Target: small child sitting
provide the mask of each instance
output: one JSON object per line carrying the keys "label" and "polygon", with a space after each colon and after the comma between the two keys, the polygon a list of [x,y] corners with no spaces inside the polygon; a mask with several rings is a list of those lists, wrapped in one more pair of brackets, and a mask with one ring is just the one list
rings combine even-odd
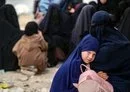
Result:
{"label": "small child sitting", "polygon": [[15,45],[12,50],[15,55],[17,56],[19,63],[19,65],[21,69],[21,71],[25,70],[26,71],[30,71],[36,73],[34,74],[39,73],[40,73],[47,67],[47,63],[48,59],[47,56],[48,44],[44,39],[41,32],[39,31],[38,30],[38,25],[34,22],[32,21],[28,23],[25,28],[24,34],[21,38]]}
{"label": "small child sitting", "polygon": [[[94,60],[97,52],[99,48],[99,44],[98,40],[94,37],[91,35],[89,34],[85,36],[79,43],[74,50],[69,56],[66,60],[65,62],[59,69],[56,73],[53,79],[52,86],[51,84],[50,92],[78,92],[78,88],[77,90],[75,83],[78,83],[79,79],[80,76],[82,72],[81,73],[80,66],[81,64],[85,64],[89,65]],[[106,73],[102,72],[100,72],[101,77],[105,79],[105,81],[108,77],[108,75]]]}

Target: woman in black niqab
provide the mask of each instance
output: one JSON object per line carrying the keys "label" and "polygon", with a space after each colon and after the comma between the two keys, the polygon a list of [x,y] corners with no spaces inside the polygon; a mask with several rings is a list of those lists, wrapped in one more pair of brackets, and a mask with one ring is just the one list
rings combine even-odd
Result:
{"label": "woman in black niqab", "polygon": [[20,38],[22,36],[23,32],[13,26],[5,20],[0,18],[0,69],[3,69],[7,71],[12,70],[16,70],[18,67],[19,69],[18,65],[18,61],[16,56],[12,53],[12,49],[15,44]]}
{"label": "woman in black niqab", "polygon": [[7,21],[16,28],[20,29],[18,21],[18,17],[14,7],[12,6],[14,5],[8,4],[1,6],[0,9],[0,17],[1,17],[5,20]]}
{"label": "woman in black niqab", "polygon": [[[0,8],[0,69],[4,69],[6,71],[12,70],[16,70],[18,67],[19,69],[18,65],[18,61],[16,56],[12,53],[12,49],[16,42],[19,40],[23,33],[24,32],[20,31],[18,20],[18,18],[15,10],[13,6],[11,5],[5,5],[5,1]],[[0,0],[0,4],[2,1],[3,0]]]}
{"label": "woman in black niqab", "polygon": [[130,92],[130,58],[129,53],[130,55],[130,43],[127,38],[123,35],[116,29],[113,26],[111,22],[111,17],[110,19],[109,13],[108,13],[104,11],[98,11],[93,15],[91,23],[91,28],[90,33],[99,40],[100,48],[94,61],[91,65],[94,70],[98,72],[98,71],[102,71],[107,73],[109,77],[108,80],[113,86],[114,88],[114,92]]}
{"label": "woman in black niqab", "polygon": [[6,0],[0,0],[0,7],[4,5],[5,5]]}

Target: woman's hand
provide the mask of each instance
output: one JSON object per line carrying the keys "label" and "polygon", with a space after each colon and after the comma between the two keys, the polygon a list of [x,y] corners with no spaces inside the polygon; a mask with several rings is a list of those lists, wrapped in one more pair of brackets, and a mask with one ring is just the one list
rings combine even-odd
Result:
{"label": "woman's hand", "polygon": [[70,13],[74,13],[75,11],[74,7],[73,9],[72,7],[69,11]]}
{"label": "woman's hand", "polygon": [[107,75],[108,74],[102,71],[101,71],[97,73],[99,76],[105,80],[107,80],[109,76]]}
{"label": "woman's hand", "polygon": [[40,24],[41,22],[44,18],[44,16],[42,12],[37,12],[35,15],[35,20],[37,24]]}

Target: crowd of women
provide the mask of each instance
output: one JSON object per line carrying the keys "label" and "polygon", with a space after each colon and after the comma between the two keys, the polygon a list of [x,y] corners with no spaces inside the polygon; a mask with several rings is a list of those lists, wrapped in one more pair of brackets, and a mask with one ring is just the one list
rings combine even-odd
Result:
{"label": "crowd of women", "polygon": [[[86,35],[76,48],[70,55],[63,65],[60,68],[56,74],[53,80],[53,82],[51,88],[51,92],[78,92],[78,90],[74,87],[73,83],[78,83],[78,80],[81,73],[80,69],[80,65],[84,63],[85,62],[83,58],[80,54],[86,51],[96,51],[97,47],[98,48],[96,56],[94,61],[90,63],[90,67],[97,72],[103,71],[103,72],[107,73],[108,77],[107,81],[109,81],[112,85],[114,89],[114,92],[129,92],[130,81],[129,76],[130,71],[129,62],[130,58],[128,54],[130,49],[130,43],[127,38],[120,33],[117,29],[115,29],[111,23],[111,21],[110,17],[108,13],[104,11],[98,11],[92,16],[91,25],[90,35],[94,37],[98,40],[99,44],[99,48],[96,46],[98,46],[96,41],[94,41],[95,43],[92,42],[94,38],[88,37],[88,35]],[[91,53],[86,54],[86,56],[87,62],[88,61],[92,61],[90,60],[93,58],[87,57]]]}
{"label": "crowd of women", "polygon": [[[37,24],[31,21],[31,25],[27,25],[24,32],[20,30],[17,15],[12,5],[5,4],[5,0],[1,0],[0,3],[0,44],[1,42],[0,49],[0,69],[9,70],[14,70],[18,69],[21,63],[19,65],[19,59],[26,64],[24,60],[28,61],[31,58],[25,59],[24,58],[28,54],[24,53],[28,51],[23,50],[22,55],[12,52],[12,50],[18,43],[23,38],[25,42],[29,39],[35,38],[36,40],[40,39],[38,43],[46,43],[43,45],[37,45],[32,41],[34,45],[28,45],[24,47],[30,46],[40,48],[41,53],[45,53],[47,50],[48,55],[44,54],[46,61],[41,57],[39,61],[41,60],[47,63],[48,60],[47,66],[50,67],[54,66],[60,61],[64,61],[63,65],[59,69],[56,74],[53,80],[50,92],[79,92],[73,84],[78,82],[79,77],[81,73],[80,68],[80,64],[90,61],[90,67],[98,73],[102,71],[108,77],[104,79],[109,82],[113,87],[115,92],[130,92],[130,55],[129,57],[130,49],[129,21],[130,5],[130,0],[97,0],[95,3],[95,0],[91,0],[88,4],[84,3],[80,0],[40,0],[36,6],[34,11],[35,19],[41,21],[37,21]],[[95,51],[93,57],[89,58],[89,55],[91,55],[91,51]],[[30,60],[34,61],[32,64],[36,65],[37,60]],[[33,52],[33,57],[38,54]],[[16,47],[22,48],[22,44]],[[41,49],[46,46],[44,45],[48,46],[44,49]],[[19,57],[23,55],[23,60],[21,57]],[[39,35],[40,37],[36,36]],[[25,67],[26,65],[22,66]],[[27,37],[32,36],[33,37]]]}

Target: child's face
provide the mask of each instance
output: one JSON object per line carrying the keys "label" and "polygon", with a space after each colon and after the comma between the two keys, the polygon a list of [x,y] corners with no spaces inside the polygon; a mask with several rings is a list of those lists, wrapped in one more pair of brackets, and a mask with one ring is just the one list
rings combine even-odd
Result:
{"label": "child's face", "polygon": [[96,53],[95,51],[83,51],[82,54],[82,58],[85,63],[89,63],[93,61],[95,59]]}

